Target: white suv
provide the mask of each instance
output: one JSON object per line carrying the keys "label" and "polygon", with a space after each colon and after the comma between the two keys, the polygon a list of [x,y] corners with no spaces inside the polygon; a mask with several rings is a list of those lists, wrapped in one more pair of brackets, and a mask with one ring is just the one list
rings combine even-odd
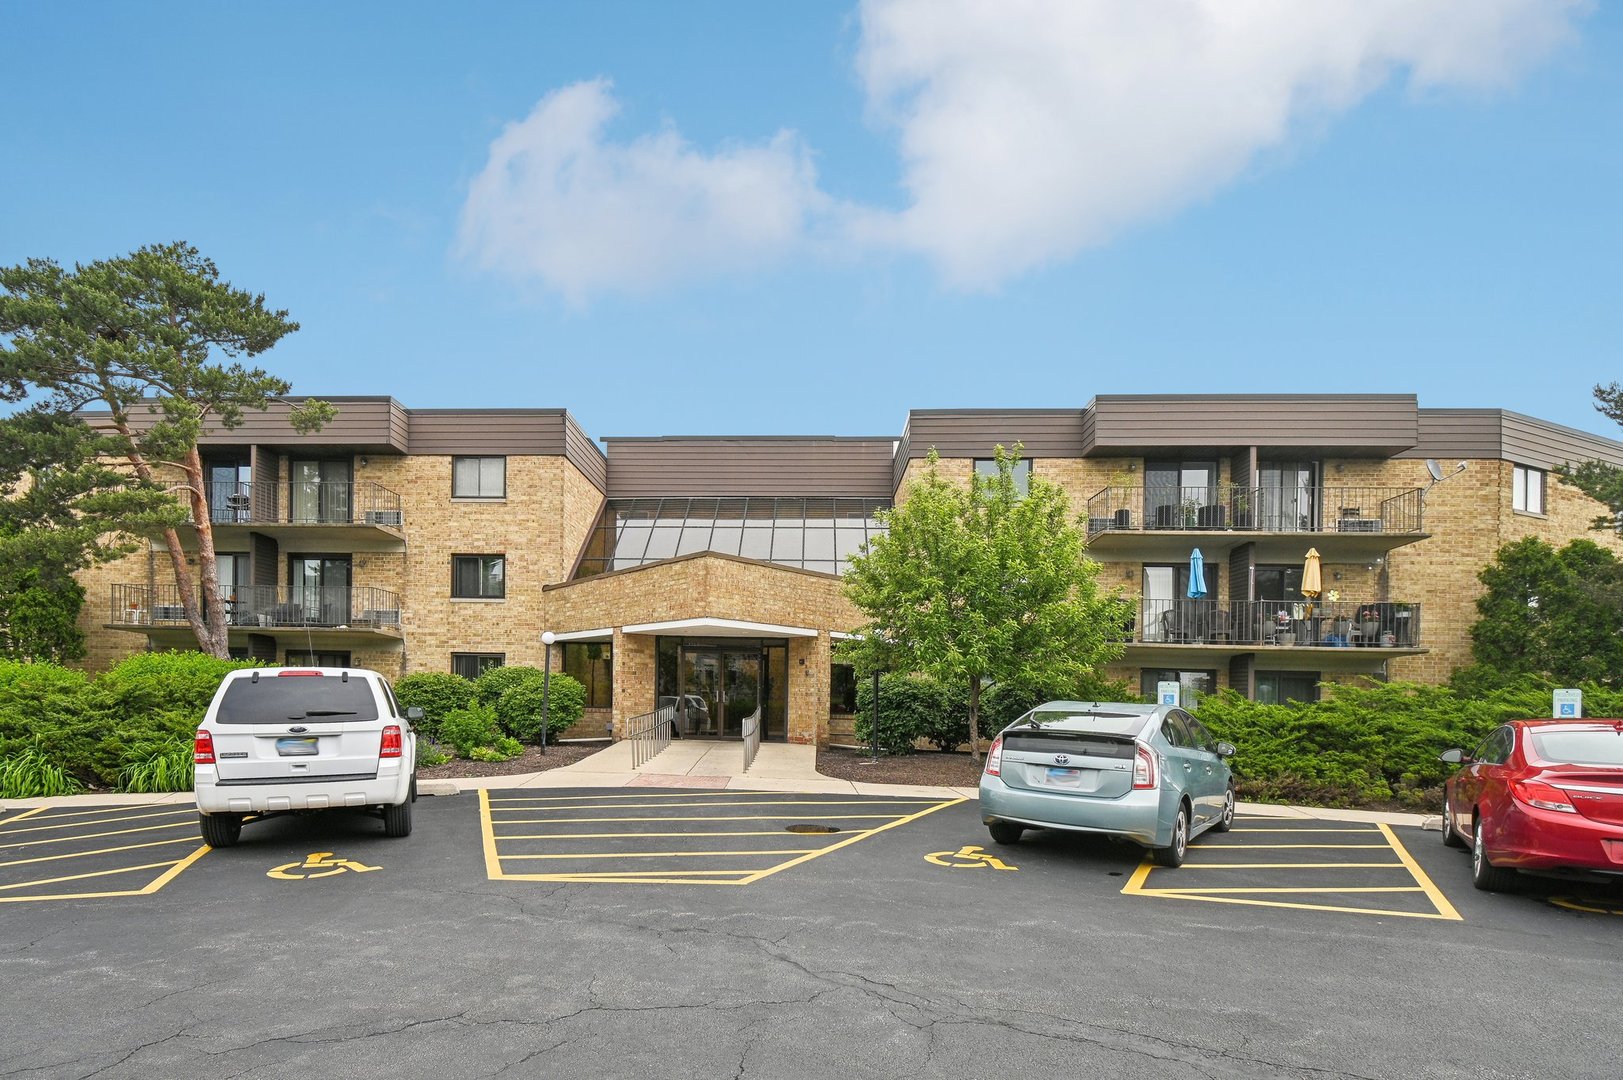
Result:
{"label": "white suv", "polygon": [[410,721],[422,719],[421,709],[401,711],[385,678],[371,670],[326,668],[258,668],[229,672],[217,691],[196,734],[194,788],[203,840],[214,848],[235,845],[245,816],[335,808],[372,808],[380,811],[387,836],[403,838],[411,833],[411,805],[416,796],[416,739]]}

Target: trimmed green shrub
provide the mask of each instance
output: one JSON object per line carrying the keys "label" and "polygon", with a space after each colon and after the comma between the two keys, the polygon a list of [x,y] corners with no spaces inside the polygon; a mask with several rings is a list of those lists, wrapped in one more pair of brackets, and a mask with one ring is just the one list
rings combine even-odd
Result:
{"label": "trimmed green shrub", "polygon": [[392,685],[401,708],[421,707],[425,714],[424,720],[414,722],[418,732],[432,738],[437,737],[443,718],[454,710],[464,708],[475,699],[475,682],[458,675],[440,672],[420,672],[403,677]]}
{"label": "trimmed green shrub", "polygon": [[553,739],[578,721],[584,713],[586,697],[585,687],[570,676],[555,672],[551,676],[549,689],[541,669],[521,666],[491,668],[475,681],[476,700],[495,709],[500,726],[505,733],[525,743],[539,742],[544,696],[547,703],[548,737]]}
{"label": "trimmed green shrub", "polygon": [[476,748],[490,748],[502,737],[494,709],[487,706],[475,703],[461,709],[452,710],[445,718],[441,725],[441,737],[461,756],[468,758]]}
{"label": "trimmed green shrub", "polygon": [[149,713],[173,711],[191,715],[193,723],[199,722],[225,675],[234,670],[259,666],[255,661],[221,660],[199,652],[165,652],[134,654],[96,679],[92,685],[91,699],[93,707],[107,709],[120,719]]}
{"label": "trimmed green shrub", "polygon": [[443,765],[453,760],[453,755],[445,753],[432,741],[426,737],[420,735],[416,743],[416,765],[421,768],[430,768]]}
{"label": "trimmed green shrub", "polygon": [[[930,742],[942,750],[955,750],[969,738],[967,702],[927,675],[889,674],[880,678],[879,747],[885,754],[905,754],[914,752],[917,740]],[[860,743],[869,744],[873,737],[872,721],[873,695],[871,679],[863,679],[858,684],[855,735]]]}

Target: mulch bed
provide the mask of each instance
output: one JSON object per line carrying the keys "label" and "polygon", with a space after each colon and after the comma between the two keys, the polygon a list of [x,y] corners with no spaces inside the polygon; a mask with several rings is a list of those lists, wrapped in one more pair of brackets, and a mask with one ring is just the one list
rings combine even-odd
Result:
{"label": "mulch bed", "polygon": [[877,762],[872,762],[869,753],[824,747],[818,751],[817,771],[824,775],[844,780],[871,783],[961,787],[976,787],[983,767],[967,753],[922,751],[907,755],[880,756]]}
{"label": "mulch bed", "polygon": [[500,776],[539,772],[572,764],[607,747],[607,742],[565,743],[549,745],[543,755],[539,747],[530,746],[519,756],[504,762],[484,762],[461,759],[456,759],[446,764],[429,768],[418,768],[418,779],[437,779]]}

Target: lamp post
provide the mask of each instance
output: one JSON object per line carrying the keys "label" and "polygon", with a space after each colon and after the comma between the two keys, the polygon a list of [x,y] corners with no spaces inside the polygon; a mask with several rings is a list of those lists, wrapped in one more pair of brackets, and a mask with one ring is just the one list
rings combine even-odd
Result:
{"label": "lamp post", "polygon": [[543,676],[542,722],[540,732],[540,752],[545,753],[549,722],[549,709],[551,654],[551,649],[557,637],[551,630],[543,632],[541,636],[545,649]]}

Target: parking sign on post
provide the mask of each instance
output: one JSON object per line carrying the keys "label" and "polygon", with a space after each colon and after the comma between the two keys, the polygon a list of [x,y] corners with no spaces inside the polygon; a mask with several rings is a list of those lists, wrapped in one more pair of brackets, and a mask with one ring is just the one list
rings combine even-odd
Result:
{"label": "parking sign on post", "polygon": [[1175,706],[1179,705],[1180,683],[1175,681],[1160,681],[1158,685],[1158,703],[1162,705],[1170,705]]}
{"label": "parking sign on post", "polygon": [[1553,692],[1553,705],[1552,716],[1558,719],[1577,719],[1582,717],[1582,692],[1578,689],[1558,689]]}

